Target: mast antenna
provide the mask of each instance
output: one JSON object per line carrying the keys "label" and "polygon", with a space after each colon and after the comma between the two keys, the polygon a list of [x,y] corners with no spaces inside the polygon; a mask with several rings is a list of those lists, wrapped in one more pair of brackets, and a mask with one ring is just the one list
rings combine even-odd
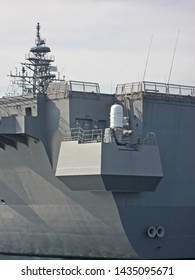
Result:
{"label": "mast antenna", "polygon": [[146,73],[149,59],[150,52],[153,39],[153,34],[152,34],[149,47],[147,56],[145,68],[143,76],[143,82],[145,79]]}
{"label": "mast antenna", "polygon": [[178,32],[177,36],[174,50],[172,59],[171,64],[170,70],[168,78],[167,84],[169,84],[172,72],[172,71],[174,60],[175,55],[178,42],[179,34],[180,34],[180,30],[178,30]]}
{"label": "mast antenna", "polygon": [[37,34],[36,41],[35,42],[37,46],[40,44],[40,24],[38,21],[37,26]]}
{"label": "mast antenna", "polygon": [[17,68],[15,74],[10,73],[10,76],[15,79],[18,79],[18,83],[22,89],[22,94],[33,93],[34,96],[40,94],[46,94],[49,84],[53,81],[65,81],[60,79],[60,77],[56,77],[57,67],[51,65],[54,61],[54,56],[49,55],[47,54],[51,51],[49,47],[45,45],[45,39],[41,39],[40,28],[40,23],[37,23],[36,29],[36,33],[35,46],[31,47],[30,52],[25,58],[27,62],[22,63],[22,72],[18,72]]}

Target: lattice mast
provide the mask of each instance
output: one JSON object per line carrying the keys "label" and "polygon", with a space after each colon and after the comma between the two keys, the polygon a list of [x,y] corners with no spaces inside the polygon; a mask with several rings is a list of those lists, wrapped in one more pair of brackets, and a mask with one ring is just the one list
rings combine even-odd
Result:
{"label": "lattice mast", "polygon": [[[22,87],[22,94],[33,93],[34,95],[41,94],[46,94],[49,83],[56,79],[57,67],[50,64],[54,61],[54,56],[48,55],[51,50],[46,44],[45,39],[42,39],[40,33],[40,25],[41,24],[37,23],[36,31],[36,35],[35,46],[30,49],[30,53],[25,56],[26,62],[22,63],[22,69],[21,73],[16,70],[15,74],[10,73],[10,76],[14,78],[14,79],[18,79],[17,84]],[[57,79],[58,81],[61,79]]]}

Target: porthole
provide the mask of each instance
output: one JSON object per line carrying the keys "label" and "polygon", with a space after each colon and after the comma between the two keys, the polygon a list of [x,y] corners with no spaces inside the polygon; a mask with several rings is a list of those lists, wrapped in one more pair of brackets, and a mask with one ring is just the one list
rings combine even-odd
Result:
{"label": "porthole", "polygon": [[157,232],[156,228],[154,226],[150,226],[147,231],[148,235],[150,238],[154,238],[156,236]]}
{"label": "porthole", "polygon": [[6,204],[5,200],[1,199],[1,203],[2,205],[6,205]]}

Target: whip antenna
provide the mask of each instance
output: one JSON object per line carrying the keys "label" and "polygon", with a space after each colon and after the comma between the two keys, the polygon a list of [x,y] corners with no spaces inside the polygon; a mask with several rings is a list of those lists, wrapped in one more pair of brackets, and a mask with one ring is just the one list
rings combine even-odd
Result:
{"label": "whip antenna", "polygon": [[180,30],[178,30],[178,32],[175,45],[174,51],[171,64],[170,70],[168,78],[167,84],[169,84],[171,76],[173,65],[175,55],[178,42],[178,41]]}
{"label": "whip antenna", "polygon": [[148,64],[149,56],[151,48],[153,38],[153,34],[150,41],[150,43],[147,56],[145,68],[143,76],[143,82],[145,79],[145,77]]}

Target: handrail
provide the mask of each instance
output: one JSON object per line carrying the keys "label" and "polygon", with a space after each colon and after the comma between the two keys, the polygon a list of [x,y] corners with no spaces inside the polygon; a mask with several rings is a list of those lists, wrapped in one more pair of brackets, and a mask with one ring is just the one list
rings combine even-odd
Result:
{"label": "handrail", "polygon": [[[76,141],[80,144],[87,143],[95,143],[99,142],[110,143],[116,142],[116,141],[115,137],[110,137],[112,138],[107,141],[106,140],[103,129],[99,129],[85,130],[80,127],[76,127],[78,128],[71,128],[65,132],[64,137],[64,141]],[[147,132],[146,137],[142,139],[139,140],[137,144],[132,144],[127,142],[123,142],[125,146],[125,143],[128,144],[128,149],[131,145],[131,147],[134,147],[135,151],[137,149],[133,146],[141,145],[157,145],[156,136],[154,132]]]}
{"label": "handrail", "polygon": [[80,143],[87,143],[100,142],[102,141],[103,131],[102,129],[99,129],[85,130],[80,127],[76,128],[72,128],[69,130],[65,132],[64,137],[64,141],[77,141]]}
{"label": "handrail", "polygon": [[100,88],[98,83],[91,82],[77,81],[70,80],[69,82],[70,90],[71,91],[88,92],[95,93],[99,94],[100,92]]}
{"label": "handrail", "polygon": [[125,95],[123,94],[128,94],[141,93],[139,92],[146,93],[154,93],[169,94],[182,95],[186,95],[195,96],[195,86],[191,86],[174,84],[161,83],[159,82],[141,81],[143,82],[130,83],[122,84],[118,84],[116,90],[115,94],[119,95],[120,94]]}

